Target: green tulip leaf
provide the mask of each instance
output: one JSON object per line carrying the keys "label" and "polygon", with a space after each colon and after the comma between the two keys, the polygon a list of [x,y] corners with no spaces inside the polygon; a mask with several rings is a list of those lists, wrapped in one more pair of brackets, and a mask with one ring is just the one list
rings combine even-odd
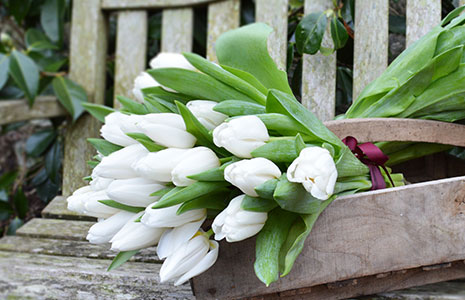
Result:
{"label": "green tulip leaf", "polygon": [[130,251],[122,251],[118,253],[111,263],[107,270],[108,271],[114,270],[123,264],[127,261],[133,256],[140,251],[138,250],[132,250]]}
{"label": "green tulip leaf", "polygon": [[273,200],[257,197],[250,197],[252,196],[245,195],[245,196],[241,203],[241,208],[248,211],[259,212],[268,212],[272,210],[278,206],[278,204]]}
{"label": "green tulip leaf", "polygon": [[147,114],[148,112],[147,108],[141,103],[139,103],[129,98],[120,95],[116,97],[116,98],[121,104],[123,108],[122,111],[125,111],[133,114],[144,115],[142,114]]}
{"label": "green tulip leaf", "polygon": [[24,93],[31,107],[37,94],[39,86],[39,70],[37,66],[33,60],[27,56],[15,50],[10,54],[9,72],[11,76],[16,84]]}
{"label": "green tulip leaf", "polygon": [[149,137],[142,133],[126,133],[126,135],[132,138],[142,144],[148,151],[152,152],[156,152],[161,150],[166,149],[166,147],[159,145],[152,141]]}
{"label": "green tulip leaf", "polygon": [[177,211],[177,216],[185,212],[196,209],[202,209],[223,210],[227,206],[227,202],[229,193],[229,191],[223,191],[219,193],[213,193],[205,195],[183,203]]}
{"label": "green tulip leaf", "polygon": [[58,76],[53,79],[52,83],[53,89],[57,97],[60,102],[72,116],[73,121],[76,121],[79,117],[84,111],[83,103],[87,102],[87,95],[85,91],[81,86],[74,82],[62,76]]}
{"label": "green tulip leaf", "polygon": [[103,139],[93,138],[88,138],[87,141],[92,144],[97,151],[103,155],[106,156],[110,155],[110,154],[123,148],[122,146],[116,145]]}
{"label": "green tulip leaf", "polygon": [[99,202],[110,207],[126,211],[134,213],[138,213],[145,210],[145,207],[136,207],[123,204],[113,200],[100,200],[97,202]]}
{"label": "green tulip leaf", "polygon": [[285,173],[280,178],[274,191],[273,197],[280,207],[285,210],[296,213],[311,214],[317,212],[319,209],[322,201],[314,197],[308,192],[304,188],[300,183],[289,182]]}
{"label": "green tulip leaf", "polygon": [[116,112],[116,110],[112,108],[102,105],[86,102],[87,103],[82,103],[82,105],[87,112],[88,112],[94,117],[101,122],[104,123],[105,119],[106,118],[104,117],[113,112]]}
{"label": "green tulip leaf", "polygon": [[265,114],[265,107],[262,105],[244,101],[234,100],[227,100],[219,103],[213,108],[213,110],[224,114],[231,117],[234,116],[250,115],[261,114]]}

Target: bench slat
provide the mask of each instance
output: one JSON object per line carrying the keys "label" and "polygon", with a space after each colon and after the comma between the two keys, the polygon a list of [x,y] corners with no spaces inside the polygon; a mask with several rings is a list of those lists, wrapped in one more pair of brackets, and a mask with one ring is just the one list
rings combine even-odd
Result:
{"label": "bench slat", "polygon": [[[302,104],[307,108],[316,114],[317,117],[322,121],[332,120],[335,115],[336,79],[336,53],[326,56],[318,53],[315,55],[310,55],[304,54],[303,58],[302,89]],[[324,0],[315,0],[313,1],[305,1],[305,13],[308,14],[319,11],[324,11],[333,7],[332,1]],[[333,43],[330,34],[330,28],[328,25],[322,44],[323,47],[333,48]]]}
{"label": "bench slat", "polygon": [[439,24],[441,20],[441,0],[417,1],[419,0],[407,0],[406,5],[406,45],[407,47],[420,38],[433,28],[435,26]]}
{"label": "bench slat", "polygon": [[146,8],[146,9],[153,8],[162,8],[175,7],[190,6],[199,5],[212,2],[219,1],[217,0],[102,0],[101,8],[106,9],[123,9]]}
{"label": "bench slat", "polygon": [[118,108],[122,105],[116,100],[116,96],[121,95],[131,98],[135,98],[132,93],[134,78],[146,69],[147,28],[147,11],[142,11],[122,11],[118,13],[117,27],[116,48],[115,70],[114,107]]}
{"label": "bench slat", "polygon": [[213,3],[208,6],[208,19],[207,50],[207,58],[211,61],[217,62],[217,58],[215,52],[215,43],[219,36],[223,33],[227,31],[238,27],[240,22],[240,0],[228,0],[220,2],[216,3]]}
{"label": "bench slat", "polygon": [[36,299],[157,299],[195,299],[188,284],[177,287],[172,286],[174,282],[160,283],[159,274],[160,265],[135,262],[129,262],[110,272],[107,271],[109,260],[92,259],[84,258],[8,252],[0,251],[0,298],[5,299],[16,298],[23,299],[27,298]]}
{"label": "bench slat", "polygon": [[35,99],[34,105],[30,107],[25,99],[5,100],[0,101],[0,125],[21,121],[35,119],[65,116],[67,113],[63,106],[58,102],[56,97],[52,96],[40,96]]}
{"label": "bench slat", "polygon": [[366,85],[379,76],[386,69],[388,61],[388,30],[389,0],[356,0],[355,9],[354,58],[353,83],[353,99],[355,100]]}
{"label": "bench slat", "polygon": [[164,9],[162,15],[162,25],[161,48],[163,52],[188,52],[192,51],[193,39],[193,8],[180,8],[178,9]]}
{"label": "bench slat", "polygon": [[43,238],[63,239],[67,240],[84,241],[87,235],[88,230],[95,222],[52,219],[34,218],[17,230],[17,235],[21,236]]}

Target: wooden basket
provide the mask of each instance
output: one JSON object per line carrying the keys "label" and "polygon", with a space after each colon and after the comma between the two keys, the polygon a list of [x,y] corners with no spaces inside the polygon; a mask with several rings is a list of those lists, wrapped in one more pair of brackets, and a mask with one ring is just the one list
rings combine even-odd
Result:
{"label": "wooden basket", "polygon": [[[257,279],[253,271],[255,238],[236,243],[221,242],[219,259],[209,271],[193,279],[192,286],[197,299],[233,299],[238,298],[273,299],[340,299],[361,295],[365,295],[465,277],[465,176],[430,181],[399,187],[367,192],[338,198],[321,214],[290,274],[267,287]],[[327,126],[341,138],[352,134],[360,142],[375,141],[405,141],[438,143],[465,147],[465,125],[432,121],[404,119],[353,119],[326,122]],[[446,176],[447,161],[439,154],[430,159],[422,159],[404,164],[405,175],[413,174],[430,180]],[[465,174],[465,163],[457,160],[448,163],[455,169],[452,175]]]}

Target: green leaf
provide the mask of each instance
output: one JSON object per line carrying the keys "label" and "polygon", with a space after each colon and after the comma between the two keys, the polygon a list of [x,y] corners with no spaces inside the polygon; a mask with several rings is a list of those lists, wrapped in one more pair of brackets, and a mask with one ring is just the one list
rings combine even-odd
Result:
{"label": "green leaf", "polygon": [[196,182],[188,186],[180,188],[176,188],[172,190],[163,196],[152,208],[162,208],[167,207],[186,202],[193,199],[215,192],[219,192],[225,190],[225,187],[230,186],[230,183],[226,182]]}
{"label": "green leaf", "polygon": [[96,150],[100,153],[105,156],[107,156],[110,154],[123,148],[122,146],[116,145],[103,139],[95,138],[88,138],[87,141],[93,145]]}
{"label": "green leaf", "polygon": [[148,112],[147,108],[141,103],[139,103],[129,98],[120,95],[115,98],[121,103],[122,107],[123,105],[123,110],[121,111],[125,111],[133,114],[137,114],[141,115],[149,113]]}
{"label": "green leaf", "polygon": [[83,103],[87,102],[87,95],[85,91],[81,86],[74,82],[68,79],[61,76],[58,76],[53,79],[52,84],[55,94],[60,102],[72,116],[73,121],[76,121],[79,117],[84,111]]}
{"label": "green leaf", "polygon": [[177,211],[177,216],[183,213],[191,210],[204,208],[208,209],[219,210],[223,210],[227,205],[226,201],[229,195],[229,191],[225,191],[218,193],[213,193],[209,194],[199,197],[187,202],[185,202],[181,205]]}
{"label": "green leaf", "polygon": [[456,8],[451,12],[442,20],[441,25],[441,26],[445,26],[449,23],[454,19],[460,15],[465,8],[465,5],[461,6]]}
{"label": "green leaf", "polygon": [[17,217],[16,218],[12,220],[8,226],[7,235],[15,235],[18,228],[19,229],[24,223],[25,222]]}
{"label": "green leaf", "polygon": [[101,162],[99,161],[93,161],[91,160],[86,162],[89,167],[93,169],[94,168]]}
{"label": "green leaf", "polygon": [[59,182],[59,172],[61,167],[62,157],[62,145],[61,143],[58,139],[51,147],[47,152],[45,156],[45,167],[47,176],[49,177],[52,182],[57,183]]}
{"label": "green leaf", "polygon": [[[8,201],[0,201],[0,212],[5,212],[10,214],[15,212],[14,211],[9,202]],[[8,194],[7,196],[7,200],[8,200]]]}
{"label": "green leaf", "polygon": [[285,172],[280,178],[276,188],[274,192],[273,196],[275,200],[282,209],[292,212],[298,213],[309,214],[316,213],[319,209],[322,201],[314,197],[304,189],[301,183],[288,182]]}
{"label": "green leaf", "polygon": [[261,198],[268,199],[274,199],[273,196],[275,190],[279,181],[278,179],[270,179],[258,186],[254,188],[254,189]]}
{"label": "green leaf", "polygon": [[251,74],[245,71],[228,66],[224,65],[221,65],[222,68],[240,78],[246,81],[253,86],[263,94],[266,95],[268,92],[268,90],[260,81]]}
{"label": "green leaf", "polygon": [[[268,36],[272,33],[272,28],[265,24],[261,23],[254,23],[227,32],[221,35],[216,42],[215,47],[216,52],[220,65],[234,68],[250,74],[254,77],[265,87],[269,89],[273,88],[286,93],[293,94],[289,86],[286,73],[278,68],[268,52]],[[253,85],[250,81],[240,76],[236,73],[232,73],[242,78]],[[265,94],[265,92],[254,85],[260,91]],[[233,99],[243,100],[236,97],[231,98]],[[231,69],[225,69],[231,72]]]}
{"label": "green leaf", "polygon": [[[162,197],[173,190],[177,188],[178,187],[167,187],[152,193],[152,194],[149,195],[152,196]],[[177,190],[178,190],[182,188],[178,188]]]}
{"label": "green leaf", "polygon": [[118,253],[111,263],[107,270],[108,271],[114,270],[123,264],[127,261],[139,251],[140,250],[132,250],[130,251],[122,251]]}
{"label": "green leaf", "polygon": [[0,189],[2,189],[9,190],[13,184],[17,177],[17,174],[19,174],[15,171],[12,171],[8,172],[2,173],[4,174],[0,176]]}
{"label": "green leaf", "polygon": [[268,212],[272,210],[278,206],[278,205],[274,200],[266,199],[258,197],[253,197],[246,195],[245,196],[241,203],[241,208],[245,210],[256,212]]}
{"label": "green leaf", "polygon": [[285,241],[286,241],[289,229],[296,217],[296,215],[277,208],[270,212],[265,225],[258,235],[256,241],[256,259],[254,263],[254,267],[255,273],[260,280],[268,286],[273,282],[279,279],[279,256],[281,248]]}
{"label": "green leaf", "polygon": [[334,47],[334,49],[339,49],[344,47],[349,37],[349,36],[345,27],[344,26],[336,16],[334,16],[331,21],[330,27],[331,35],[333,41]]}
{"label": "green leaf", "polygon": [[144,96],[144,101],[157,110],[162,113],[172,113],[172,112],[176,113],[177,111],[176,105],[166,100],[164,100],[155,96],[150,95],[145,97]]}
{"label": "green leaf", "polygon": [[265,107],[262,105],[244,101],[234,100],[227,100],[219,103],[213,108],[213,110],[224,114],[230,116],[252,115],[265,113]]}
{"label": "green leaf", "polygon": [[35,28],[31,28],[27,30],[25,38],[27,47],[29,51],[55,50],[59,50],[59,47],[53,44],[44,33]]}
{"label": "green leaf", "polygon": [[28,200],[21,187],[19,188],[18,188],[15,194],[13,201],[19,218],[23,219],[25,218],[28,211]]}
{"label": "green leaf", "polygon": [[166,149],[166,147],[159,145],[152,141],[149,137],[142,133],[127,133],[125,134],[134,139],[143,145],[148,151],[152,152],[156,152],[161,150]]}
{"label": "green leaf", "polygon": [[278,133],[282,136],[294,136],[299,133],[306,134],[305,140],[310,141],[314,141],[316,137],[311,137],[307,136],[312,134],[306,127],[301,125],[295,120],[287,115],[284,114],[268,112],[269,113],[261,114],[257,115],[265,125],[269,131],[274,131]]}
{"label": "green leaf", "polygon": [[184,94],[167,91],[160,86],[155,86],[157,87],[152,87],[146,88],[141,90],[145,97],[146,96],[153,96],[157,98],[162,99],[169,102],[174,103],[175,100],[183,103],[186,103],[191,100],[193,100],[196,98]]}
{"label": "green leaf", "polygon": [[[15,19],[18,24],[21,25],[23,19],[25,18],[29,11],[32,0],[20,0],[22,1],[14,0],[9,0],[8,6],[9,6],[10,13]],[[4,4],[4,2],[1,3]]]}
{"label": "green leaf", "polygon": [[134,213],[138,213],[145,210],[145,207],[136,207],[127,205],[117,202],[113,200],[98,200],[98,202],[99,202],[110,207],[126,211]]}
{"label": "green leaf", "polygon": [[146,71],[155,78],[155,80],[164,86],[168,87],[177,91],[197,98],[198,99],[203,99],[217,101],[236,99],[245,101],[254,102],[252,99],[231,87],[221,82],[214,78],[202,73],[185,69],[173,68],[159,68]]}
{"label": "green leaf", "polygon": [[40,17],[42,27],[47,35],[53,42],[61,44],[63,37],[64,26],[65,6],[66,5],[65,0],[46,0],[44,4],[42,5]]}
{"label": "green leaf", "polygon": [[187,177],[194,180],[201,181],[225,181],[224,178],[224,171],[226,167],[232,163],[239,161],[240,160],[234,157],[233,156],[232,160],[223,164],[219,167],[215,168],[196,174],[188,176]]}
{"label": "green leaf", "polygon": [[316,12],[308,15],[303,18],[298,25],[295,32],[296,44],[297,49],[302,55],[303,53],[310,54],[316,54],[320,48],[323,37],[325,32],[327,21],[327,15],[323,12]]}
{"label": "green leaf", "polygon": [[55,139],[57,135],[56,131],[52,128],[51,128],[36,132],[27,139],[25,148],[26,152],[29,156],[36,157],[40,156],[50,145]]}
{"label": "green leaf", "polygon": [[0,91],[8,80],[8,74],[10,62],[10,59],[8,55],[5,55],[0,53]]}
{"label": "green leaf", "polygon": [[113,112],[116,112],[116,110],[112,108],[102,105],[86,102],[87,103],[82,103],[82,105],[87,112],[88,112],[98,120],[102,122],[104,122],[105,116]]}
{"label": "green leaf", "polygon": [[10,58],[9,71],[10,74],[17,86],[23,91],[28,101],[31,107],[37,94],[39,83],[39,70],[37,66],[34,61],[25,55],[15,50],[11,54]]}
{"label": "green leaf", "polygon": [[268,159],[276,163],[279,162],[286,162],[290,163],[296,159],[302,149],[302,143],[305,149],[305,144],[300,135],[296,135],[295,137],[285,137],[269,142],[264,145],[257,148],[251,152],[253,157],[263,157]]}

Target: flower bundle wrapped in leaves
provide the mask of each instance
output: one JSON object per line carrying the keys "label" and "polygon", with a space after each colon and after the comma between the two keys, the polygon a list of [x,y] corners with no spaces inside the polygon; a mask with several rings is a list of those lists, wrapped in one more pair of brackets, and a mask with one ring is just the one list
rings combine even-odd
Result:
{"label": "flower bundle wrapped in leaves", "polygon": [[[267,51],[267,36],[272,30],[264,24],[253,24],[226,33],[216,42],[216,51],[220,66],[194,54],[177,55],[180,61],[188,60],[190,66],[160,62],[166,55],[159,56],[151,63],[155,68],[146,72],[154,78],[153,86],[134,91],[136,96],[143,93],[143,104],[118,96],[123,108],[120,112],[94,105],[87,105],[87,110],[104,122],[101,131],[103,139],[89,139],[98,151],[89,186],[77,190],[68,200],[68,208],[102,219],[90,229],[88,239],[94,243],[112,243],[112,248],[120,252],[110,267],[115,268],[142,248],[157,245],[158,256],[165,260],[160,272],[161,281],[173,279],[180,284],[208,269],[217,260],[219,244],[214,239],[235,242],[257,235],[255,273],[266,285],[289,273],[319,215],[338,195],[350,194],[371,189],[370,169],[357,158],[347,146],[294,98],[288,85],[286,73],[277,68]],[[395,185],[403,185],[402,174],[390,174]],[[201,226],[207,218],[214,219],[210,230]],[[382,179],[389,187],[388,174],[383,170]],[[169,55],[171,61],[176,55]]]}

